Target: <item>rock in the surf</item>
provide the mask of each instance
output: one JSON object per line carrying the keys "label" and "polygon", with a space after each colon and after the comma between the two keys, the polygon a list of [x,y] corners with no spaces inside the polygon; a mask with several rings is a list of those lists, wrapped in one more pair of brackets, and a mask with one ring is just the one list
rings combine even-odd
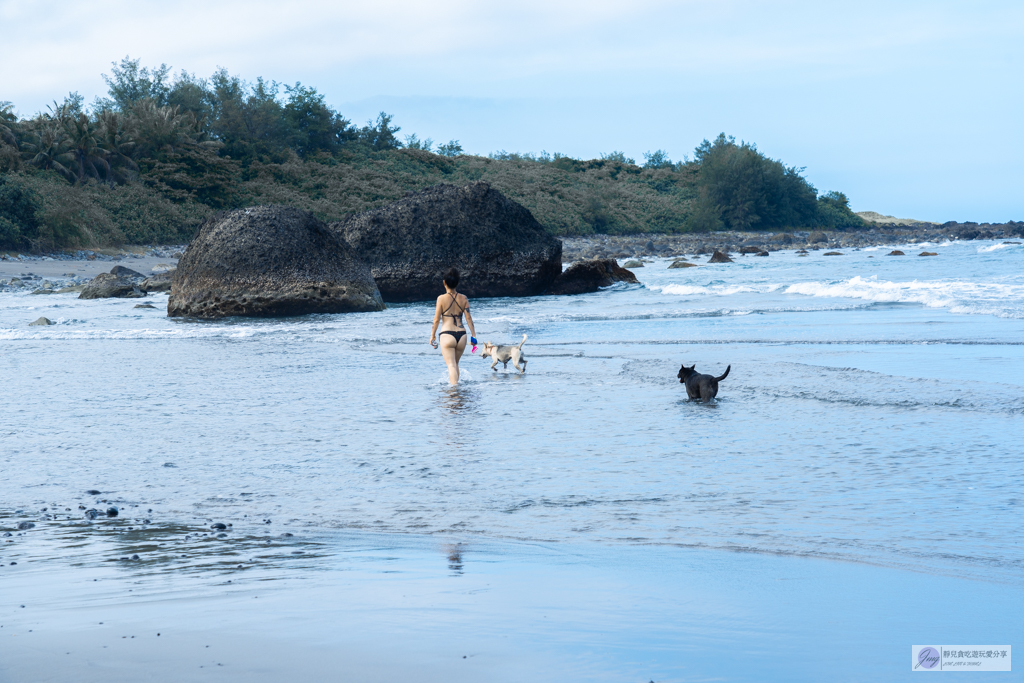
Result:
{"label": "rock in the surf", "polygon": [[100,273],[85,285],[78,299],[121,298],[139,298],[144,297],[145,293],[141,291],[134,280],[128,277],[120,277],[110,273]]}
{"label": "rock in the surf", "polygon": [[539,294],[549,287],[561,271],[562,243],[547,232],[525,207],[509,199],[482,180],[465,186],[438,185],[410,195],[385,207],[360,214],[332,226],[370,266],[375,281],[385,301],[405,302],[433,300],[443,290],[442,277],[449,268],[457,267],[461,277],[459,291],[470,297],[527,296]]}
{"label": "rock in the surf", "polygon": [[730,263],[734,261],[726,254],[716,249],[711,257],[708,262],[711,263]]}
{"label": "rock in the surf", "polygon": [[893,250],[887,255],[890,256],[903,256],[906,254],[905,253],[899,250]]}
{"label": "rock in the surf", "polygon": [[593,259],[574,263],[560,275],[545,293],[553,295],[568,295],[595,292],[600,288],[609,286],[619,282],[638,283],[636,276],[628,270],[619,266],[615,259]]}
{"label": "rock in the surf", "polygon": [[146,278],[143,274],[123,266],[118,265],[111,268],[110,274],[114,275],[117,277],[121,277],[133,279],[143,280]]}
{"label": "rock in the surf", "polygon": [[170,291],[174,273],[174,268],[172,270],[161,272],[144,279],[139,285],[140,290],[148,293],[153,292]]}
{"label": "rock in the surf", "polygon": [[384,304],[366,263],[357,256],[345,241],[309,212],[286,206],[257,206],[220,214],[204,222],[181,258],[173,275],[168,306],[168,317],[184,316],[211,319],[233,316],[285,316],[315,313],[336,313],[383,310]]}

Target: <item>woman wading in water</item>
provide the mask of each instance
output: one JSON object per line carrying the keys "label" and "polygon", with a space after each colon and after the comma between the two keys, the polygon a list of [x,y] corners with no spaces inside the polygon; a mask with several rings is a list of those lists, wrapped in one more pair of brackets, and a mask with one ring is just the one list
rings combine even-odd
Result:
{"label": "woman wading in water", "polygon": [[[469,309],[468,298],[456,291],[459,281],[459,272],[452,267],[443,278],[446,293],[438,296],[429,343],[436,348],[440,345],[443,356],[448,368],[450,385],[456,385],[460,380],[459,362],[467,345],[466,332],[461,316],[465,315],[470,332],[470,341],[475,345],[475,327]],[[435,341],[435,336],[440,322],[442,330]]]}

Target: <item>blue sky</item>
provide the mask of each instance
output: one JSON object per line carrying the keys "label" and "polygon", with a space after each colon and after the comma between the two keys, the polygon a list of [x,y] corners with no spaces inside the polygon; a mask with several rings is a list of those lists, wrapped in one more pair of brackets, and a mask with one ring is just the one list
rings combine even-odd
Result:
{"label": "blue sky", "polygon": [[457,137],[468,152],[548,150],[588,158],[617,149],[641,161],[643,152],[660,148],[679,160],[703,140],[723,132],[757,144],[766,154],[802,168],[819,191],[846,191],[855,209],[930,220],[1024,221],[1024,2],[702,2],[557,2],[482,3],[465,1],[289,2],[164,2],[97,0],[88,3],[0,0],[0,22],[5,28],[0,50],[0,99],[13,101],[24,116],[75,89],[89,101],[106,91],[100,75],[124,55],[208,76],[219,65],[250,80],[257,76],[316,86],[344,115],[360,125],[383,109],[394,115],[403,132],[444,141]]}

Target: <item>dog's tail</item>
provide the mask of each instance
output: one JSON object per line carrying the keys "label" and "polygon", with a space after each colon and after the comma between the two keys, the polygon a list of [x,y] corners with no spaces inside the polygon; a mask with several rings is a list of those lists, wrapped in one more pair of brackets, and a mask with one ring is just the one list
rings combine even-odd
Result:
{"label": "dog's tail", "polygon": [[724,380],[728,375],[731,369],[731,365],[729,365],[724,373],[720,376],[716,378],[715,377],[715,382]]}
{"label": "dog's tail", "polygon": [[521,349],[523,345],[527,339],[527,334],[524,333],[523,335],[523,339],[520,343],[517,348]]}

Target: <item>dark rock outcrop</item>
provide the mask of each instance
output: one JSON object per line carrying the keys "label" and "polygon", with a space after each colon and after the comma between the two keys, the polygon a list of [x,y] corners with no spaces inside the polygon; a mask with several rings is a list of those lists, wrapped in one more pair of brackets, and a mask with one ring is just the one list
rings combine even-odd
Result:
{"label": "dark rock outcrop", "polygon": [[559,275],[549,288],[546,293],[552,295],[569,295],[596,292],[599,288],[609,286],[619,282],[638,283],[636,276],[628,270],[619,266],[615,259],[593,259],[574,263]]}
{"label": "dark rock outcrop", "polygon": [[903,256],[906,254],[905,253],[899,250],[893,250],[887,255],[890,256]]}
{"label": "dark rock outcrop", "polygon": [[388,206],[354,216],[332,226],[368,264],[385,301],[406,302],[432,300],[443,291],[442,276],[451,266],[459,269],[461,277],[459,291],[470,297],[527,296],[541,294],[561,273],[562,243],[547,233],[527,209],[481,181],[464,186],[439,185],[408,196]]}
{"label": "dark rock outcrop", "polygon": [[221,214],[204,222],[181,258],[173,275],[167,316],[187,316],[212,319],[230,316],[278,316],[382,310],[384,305],[367,266],[337,234],[308,212],[285,206],[257,206]]}
{"label": "dark rock outcrop", "polygon": [[716,249],[711,257],[708,262],[711,263],[729,263],[734,261],[728,255]]}
{"label": "dark rock outcrop", "polygon": [[126,267],[118,265],[111,268],[110,274],[114,275],[118,277],[136,278],[141,280],[146,278],[143,274]]}
{"label": "dark rock outcrop", "polygon": [[173,270],[155,274],[145,279],[140,283],[139,287],[142,291],[147,293],[165,291],[170,291],[172,283],[173,275],[175,271]]}
{"label": "dark rock outcrop", "polygon": [[100,273],[85,285],[78,299],[121,298],[143,298],[146,294],[140,290],[135,280],[128,277],[119,277],[110,273]]}

